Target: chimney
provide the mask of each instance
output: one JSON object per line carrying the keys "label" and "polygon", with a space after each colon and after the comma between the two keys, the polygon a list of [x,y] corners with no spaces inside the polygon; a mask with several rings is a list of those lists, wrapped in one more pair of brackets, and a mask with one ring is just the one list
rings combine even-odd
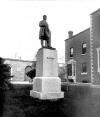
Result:
{"label": "chimney", "polygon": [[73,31],[69,31],[68,34],[69,38],[72,38],[73,34]]}

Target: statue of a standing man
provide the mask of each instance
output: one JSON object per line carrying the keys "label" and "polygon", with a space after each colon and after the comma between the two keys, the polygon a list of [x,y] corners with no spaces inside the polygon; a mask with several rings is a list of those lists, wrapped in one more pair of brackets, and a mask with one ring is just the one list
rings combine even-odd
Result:
{"label": "statue of a standing man", "polygon": [[40,30],[39,34],[39,38],[41,41],[41,46],[44,47],[43,45],[43,41],[45,41],[45,47],[51,47],[51,32],[50,32],[48,23],[46,22],[47,18],[47,16],[45,15],[43,15],[43,20],[39,22]]}

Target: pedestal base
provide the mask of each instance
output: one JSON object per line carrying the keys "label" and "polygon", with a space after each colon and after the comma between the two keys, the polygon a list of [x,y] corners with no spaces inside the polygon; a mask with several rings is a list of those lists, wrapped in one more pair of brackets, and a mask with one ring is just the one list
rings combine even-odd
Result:
{"label": "pedestal base", "polygon": [[65,97],[64,96],[64,92],[61,92],[61,79],[58,77],[35,77],[35,79],[33,81],[33,90],[30,91],[30,96],[32,96],[32,97],[45,100],[50,99],[57,99]]}
{"label": "pedestal base", "polygon": [[54,100],[55,99],[59,99],[64,97],[64,93],[62,92],[50,92],[46,93],[33,91],[31,89],[30,93],[30,97],[31,95],[32,97],[44,100],[50,99],[49,100],[51,99]]}

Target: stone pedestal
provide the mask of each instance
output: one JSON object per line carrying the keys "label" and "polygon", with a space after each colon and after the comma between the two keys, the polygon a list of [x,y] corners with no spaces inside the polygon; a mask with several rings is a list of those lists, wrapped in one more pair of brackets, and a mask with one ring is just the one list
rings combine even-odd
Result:
{"label": "stone pedestal", "polygon": [[36,76],[33,81],[33,90],[30,91],[30,96],[41,99],[55,99],[62,98],[64,97],[64,93],[62,92],[61,91],[61,80],[58,76],[58,68],[57,55],[57,51],[55,49],[41,48],[37,53],[37,57],[36,72]]}

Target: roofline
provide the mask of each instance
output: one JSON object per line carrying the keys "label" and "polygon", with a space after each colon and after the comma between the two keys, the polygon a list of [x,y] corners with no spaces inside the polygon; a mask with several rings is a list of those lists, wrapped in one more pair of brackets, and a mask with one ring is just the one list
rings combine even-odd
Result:
{"label": "roofline", "polygon": [[74,35],[70,38],[65,39],[65,41],[73,38],[77,36],[86,31],[90,29],[91,28],[88,28]]}
{"label": "roofline", "polygon": [[9,60],[15,61],[26,62],[36,62],[34,61],[24,60],[18,59],[8,58],[4,58],[2,59]]}
{"label": "roofline", "polygon": [[91,15],[95,14],[96,13],[100,10],[100,8],[98,8],[98,9],[90,14]]}

